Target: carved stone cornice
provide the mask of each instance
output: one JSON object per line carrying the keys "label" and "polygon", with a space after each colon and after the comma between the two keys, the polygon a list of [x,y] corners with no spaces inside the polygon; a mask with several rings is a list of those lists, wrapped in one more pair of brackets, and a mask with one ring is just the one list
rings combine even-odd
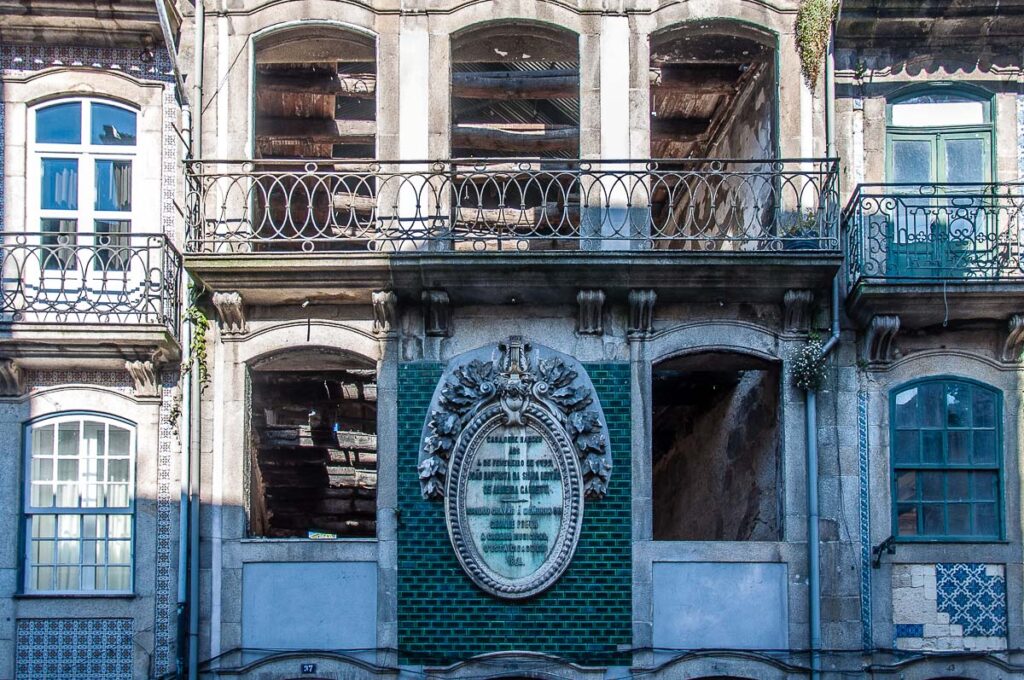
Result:
{"label": "carved stone cornice", "polygon": [[648,289],[631,289],[628,296],[629,306],[629,325],[627,329],[628,335],[635,338],[648,337],[653,331],[653,311],[657,296],[654,290]]}
{"label": "carved stone cornice", "polygon": [[1007,335],[1003,344],[1001,355],[1002,360],[1008,362],[1019,362],[1024,351],[1024,314],[1013,314],[1008,321]]}
{"label": "carved stone cornice", "polygon": [[14,397],[21,396],[25,390],[23,369],[13,360],[8,358],[2,358],[0,361],[0,397]]}
{"label": "carved stone cornice", "polygon": [[875,315],[871,320],[865,338],[865,346],[866,360],[871,363],[887,363],[893,360],[895,351],[894,340],[900,328],[900,317],[896,315]]}
{"label": "carved stone cornice", "polygon": [[452,333],[452,313],[449,295],[446,291],[437,289],[423,290],[421,298],[424,304],[424,332],[426,336],[435,337],[450,337]]}
{"label": "carved stone cornice", "polygon": [[603,335],[603,313],[606,296],[603,290],[592,289],[590,290],[580,290],[577,295],[577,301],[579,308],[577,330],[581,335]]}
{"label": "carved stone cornice", "polygon": [[811,321],[811,307],[813,300],[813,292],[809,290],[787,290],[784,296],[783,303],[784,319],[783,317],[783,326],[785,330],[795,332],[805,332],[809,330]]}
{"label": "carved stone cornice", "polygon": [[371,298],[373,313],[373,332],[378,335],[387,334],[397,330],[397,295],[391,290],[373,291]]}
{"label": "carved stone cornice", "polygon": [[240,293],[233,291],[219,291],[212,294],[212,301],[218,316],[222,333],[227,334],[243,334],[247,332],[246,317],[243,299]]}

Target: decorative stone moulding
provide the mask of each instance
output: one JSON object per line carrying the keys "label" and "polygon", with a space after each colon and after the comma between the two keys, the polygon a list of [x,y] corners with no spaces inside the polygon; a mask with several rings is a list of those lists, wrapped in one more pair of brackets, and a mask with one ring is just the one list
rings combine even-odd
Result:
{"label": "decorative stone moulding", "polygon": [[243,299],[240,293],[232,291],[213,292],[212,301],[220,321],[222,331],[226,334],[244,334],[246,330],[246,317]]}
{"label": "decorative stone moulding", "polygon": [[1002,348],[1001,357],[1003,361],[1010,362],[1016,362],[1020,361],[1022,353],[1024,353],[1024,314],[1013,314],[1008,321],[1007,335]]}
{"label": "decorative stone moulding", "polygon": [[471,580],[484,591],[504,599],[522,599],[538,594],[556,582],[571,562],[582,528],[584,499],[597,500],[607,493],[612,466],[607,425],[589,377],[575,359],[514,336],[505,342],[475,350],[452,359],[435,392],[423,431],[418,470],[423,497],[444,501],[447,529],[458,560]]}
{"label": "decorative stone moulding", "polygon": [[141,397],[160,397],[159,366],[152,361],[135,360],[125,362],[125,366],[134,384],[135,395]]}
{"label": "decorative stone moulding", "polygon": [[866,334],[865,343],[866,359],[872,363],[886,363],[893,360],[895,351],[894,340],[900,328],[900,318],[896,315],[875,315],[871,320]]}
{"label": "decorative stone moulding", "polygon": [[451,325],[452,315],[449,294],[443,290],[425,290],[421,293],[424,306],[424,331],[426,336],[437,337],[450,337],[452,333]]}
{"label": "decorative stone moulding", "polygon": [[0,397],[15,397],[20,396],[25,392],[24,377],[22,369],[14,360],[7,358],[0,358]]}
{"label": "decorative stone moulding", "polygon": [[783,305],[784,311],[784,328],[788,331],[805,332],[810,328],[811,316],[811,307],[813,300],[813,293],[809,290],[788,290],[784,295]]}
{"label": "decorative stone moulding", "polygon": [[603,335],[603,310],[606,297],[603,290],[579,290],[577,297],[579,308],[577,331],[583,335]]}
{"label": "decorative stone moulding", "polygon": [[372,293],[371,299],[373,312],[373,332],[376,334],[387,334],[397,329],[397,295],[392,291],[377,291]]}
{"label": "decorative stone moulding", "polygon": [[653,331],[653,311],[657,296],[654,290],[644,289],[633,289],[628,293],[629,311],[629,326],[627,330],[628,335],[634,337],[649,337]]}

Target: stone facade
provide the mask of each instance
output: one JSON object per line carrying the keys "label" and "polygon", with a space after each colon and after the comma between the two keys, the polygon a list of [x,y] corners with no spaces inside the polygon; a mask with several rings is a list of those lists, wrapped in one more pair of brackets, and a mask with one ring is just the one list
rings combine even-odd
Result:
{"label": "stone facade", "polygon": [[[1014,677],[1024,670],[1024,558],[1021,520],[1022,284],[1017,180],[1024,176],[1024,106],[1019,45],[935,8],[896,8],[924,32],[901,37],[876,0],[846,0],[835,43],[835,91],[803,80],[794,33],[795,2],[508,1],[207,3],[202,33],[195,3],[171,3],[165,36],[153,4],[134,0],[104,12],[68,6],[37,17],[0,2],[0,120],[0,211],[5,253],[28,249],[20,271],[0,271],[0,535],[17,538],[0,543],[0,678],[558,677]],[[586,499],[573,561],[548,588],[524,600],[504,599],[476,586],[458,559],[440,493],[450,468],[424,454],[429,433],[452,434],[430,400],[452,379],[469,414],[494,385],[457,373],[459,358],[515,339],[569,356],[592,383],[607,422],[597,427],[581,406],[561,426],[578,452],[602,436],[607,457],[580,455],[582,485],[612,463],[606,495]],[[25,315],[15,289],[33,276],[52,286],[89,288],[58,267],[25,273],[53,252],[108,253],[86,229],[72,245],[42,238],[39,159],[55,152],[31,138],[37,108],[62,99],[115,103],[138,113],[134,220],[166,247],[145,280],[160,317],[137,323],[85,307],[40,320]],[[28,531],[35,424],[93,417],[127,426],[133,434],[131,588],[125,593],[29,588],[34,538]],[[527,71],[560,96],[475,107],[452,84],[501,78],[535,90]],[[905,101],[983,112],[954,132],[894,123],[892,106]],[[982,140],[984,194],[942,194],[959,167],[945,143]],[[916,387],[946,383],[998,396],[961,408],[947,391],[940,421],[918,402],[909,425],[903,397]],[[926,137],[936,173],[903,194],[893,146]],[[290,49],[304,40],[344,68],[323,81],[312,68],[297,94],[284,76],[302,66]],[[808,393],[797,357],[816,342],[828,343]],[[498,158],[511,135],[548,158]],[[469,162],[450,160],[465,138],[495,145]],[[268,149],[308,147],[335,157],[272,158]],[[978,4],[1010,29],[1024,22],[1018,10]],[[507,52],[505,39],[554,54],[541,62]],[[576,376],[559,384],[561,400],[585,399]],[[318,109],[330,109],[313,136],[303,127]],[[283,116],[288,95],[302,115]],[[373,95],[347,98],[354,83]]]}

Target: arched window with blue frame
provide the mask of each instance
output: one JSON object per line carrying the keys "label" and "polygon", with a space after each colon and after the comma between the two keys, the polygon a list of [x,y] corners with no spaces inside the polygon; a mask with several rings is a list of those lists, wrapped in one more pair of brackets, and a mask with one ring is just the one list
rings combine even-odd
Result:
{"label": "arched window with blue frame", "polygon": [[890,394],[890,454],[893,507],[893,534],[899,540],[924,541],[989,541],[1003,539],[1002,396],[1000,391],[988,385],[959,377],[943,376],[918,380],[895,388]]}
{"label": "arched window with blue frame", "polygon": [[927,279],[965,276],[984,268],[986,258],[992,255],[990,212],[985,201],[994,172],[994,131],[991,95],[976,89],[945,84],[913,89],[890,99],[887,106],[886,180],[890,187],[893,214],[889,224],[887,270],[890,276]]}

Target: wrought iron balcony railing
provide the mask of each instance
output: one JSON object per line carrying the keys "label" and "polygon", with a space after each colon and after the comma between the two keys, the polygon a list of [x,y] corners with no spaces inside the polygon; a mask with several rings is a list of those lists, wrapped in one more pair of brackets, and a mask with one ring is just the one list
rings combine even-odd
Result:
{"label": "wrought iron balcony railing", "polygon": [[708,252],[839,251],[839,215],[835,160],[751,160],[697,159],[653,161],[598,161],[475,159],[469,161],[409,162],[285,161],[195,161],[187,163],[188,195],[187,253],[213,254],[363,251],[412,251],[679,250]]}
{"label": "wrought iron balcony railing", "polygon": [[104,324],[161,325],[176,337],[179,325],[179,282],[181,270],[181,257],[165,235],[140,234],[64,233],[17,233],[7,232],[0,244],[0,289],[3,301],[0,323],[18,322],[68,324]]}
{"label": "wrought iron balcony railing", "polygon": [[1024,278],[1021,255],[1024,236],[1024,184],[948,184],[871,184],[858,187],[843,213],[843,222],[848,251],[848,274],[851,287],[860,282],[917,282],[959,280],[997,281]]}

